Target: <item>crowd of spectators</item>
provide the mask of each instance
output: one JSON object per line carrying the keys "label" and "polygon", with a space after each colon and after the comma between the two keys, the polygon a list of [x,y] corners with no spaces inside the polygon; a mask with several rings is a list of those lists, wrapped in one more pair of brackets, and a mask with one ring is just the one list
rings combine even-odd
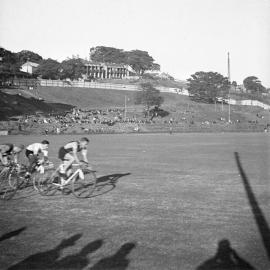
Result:
{"label": "crowd of spectators", "polygon": [[[255,119],[247,121],[246,126],[242,124],[242,121],[235,119],[229,123],[224,117],[218,117],[214,119],[209,119],[201,115],[199,116],[194,112],[188,110],[174,114],[169,114],[165,111],[156,111],[149,115],[138,113],[125,112],[124,108],[92,109],[82,109],[74,108],[61,114],[50,114],[46,115],[40,112],[33,115],[14,117],[8,122],[7,130],[16,130],[19,132],[26,132],[40,134],[59,134],[82,133],[115,133],[136,132],[156,130],[165,130],[186,131],[191,130],[196,131],[208,129],[218,130],[224,128],[233,128],[230,124],[237,125],[241,124],[245,128],[254,130],[264,118],[264,115],[257,114]],[[269,125],[264,130],[266,133],[269,129]],[[199,117],[202,119],[200,122]],[[6,129],[2,127],[1,129]],[[234,127],[238,128],[239,126]]]}

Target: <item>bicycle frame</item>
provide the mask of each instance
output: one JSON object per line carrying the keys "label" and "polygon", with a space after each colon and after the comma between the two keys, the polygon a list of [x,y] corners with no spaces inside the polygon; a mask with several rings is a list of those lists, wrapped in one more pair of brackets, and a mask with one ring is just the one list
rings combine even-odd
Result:
{"label": "bicycle frame", "polygon": [[66,179],[61,179],[61,183],[60,184],[56,183],[53,183],[54,185],[59,187],[61,188],[67,185],[70,181],[74,179],[75,175],[76,177],[78,174],[81,179],[83,175],[84,175],[82,169],[80,168],[79,167],[76,171],[71,174],[72,175],[67,178],[69,179],[64,180]]}

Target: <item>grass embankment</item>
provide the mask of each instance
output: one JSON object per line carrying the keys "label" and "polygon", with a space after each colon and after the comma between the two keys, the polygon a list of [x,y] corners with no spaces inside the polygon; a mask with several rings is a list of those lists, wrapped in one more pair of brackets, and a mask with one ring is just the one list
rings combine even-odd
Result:
{"label": "grass embankment", "polygon": [[45,113],[50,113],[54,112],[57,113],[72,109],[73,106],[68,104],[63,104],[62,102],[56,103],[45,102],[34,98],[27,98],[21,95],[17,94],[11,95],[0,91],[0,120],[5,120],[9,117],[17,115],[32,114],[36,113],[38,111]]}
{"label": "grass embankment", "polygon": [[[163,109],[169,112],[168,116],[161,118],[154,118],[155,123],[143,125],[141,127],[141,131],[152,132],[168,131],[170,127],[169,122],[170,118],[174,118],[173,131],[197,132],[204,131],[210,132],[221,131],[262,131],[269,121],[270,117],[269,112],[258,107],[244,106],[231,106],[231,120],[233,124],[228,125],[228,105],[221,106],[221,104],[214,105],[210,104],[196,103],[185,96],[167,93],[162,93],[164,100]],[[124,108],[125,96],[127,99],[127,116],[130,117],[136,116],[136,118],[143,119],[142,106],[135,105],[135,96],[136,92],[132,91],[119,90],[99,89],[50,87],[40,87],[36,92],[38,96],[51,104],[51,102],[65,103],[82,108],[102,109],[119,107]],[[14,90],[15,93],[20,90]],[[26,94],[25,91],[20,94]],[[32,92],[28,91],[30,96]]]}

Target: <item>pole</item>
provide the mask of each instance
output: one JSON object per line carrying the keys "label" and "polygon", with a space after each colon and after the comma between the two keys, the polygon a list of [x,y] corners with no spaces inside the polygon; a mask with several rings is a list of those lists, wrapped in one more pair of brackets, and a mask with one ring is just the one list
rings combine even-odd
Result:
{"label": "pole", "polygon": [[124,116],[125,121],[126,119],[126,94],[125,96],[125,105]]}
{"label": "pole", "polygon": [[230,124],[231,120],[231,116],[230,105],[230,95],[231,85],[230,70],[230,56],[228,51],[228,73],[229,89],[228,100],[229,110],[228,121]]}

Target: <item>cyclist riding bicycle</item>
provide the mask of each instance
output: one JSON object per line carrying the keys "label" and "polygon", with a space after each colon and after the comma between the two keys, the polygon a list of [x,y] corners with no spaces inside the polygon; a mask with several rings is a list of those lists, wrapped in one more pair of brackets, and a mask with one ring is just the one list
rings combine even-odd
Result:
{"label": "cyclist riding bicycle", "polygon": [[40,143],[34,143],[27,146],[26,149],[25,154],[29,161],[28,174],[30,174],[34,171],[36,166],[38,165],[40,158],[40,153],[42,153],[45,162],[48,161],[48,153],[49,141],[45,140],[44,140]]}
{"label": "cyclist riding bicycle", "polygon": [[12,160],[12,156],[13,158],[13,160],[17,165],[18,161],[18,157],[20,153],[21,153],[24,148],[24,145],[22,144],[17,146],[13,144],[7,143],[5,144],[1,144],[0,147],[0,160],[3,165],[6,166],[8,165],[10,160]]}
{"label": "cyclist riding bicycle", "polygon": [[[78,162],[76,163],[81,164],[83,163],[88,164],[87,153],[87,147],[89,142],[89,138],[84,137],[77,141],[72,141],[61,147],[59,150],[58,156],[62,163],[60,166],[60,176],[63,178],[69,177],[71,175],[72,171],[71,167],[74,162]],[[77,153],[81,153],[83,159],[82,163],[78,158]]]}

